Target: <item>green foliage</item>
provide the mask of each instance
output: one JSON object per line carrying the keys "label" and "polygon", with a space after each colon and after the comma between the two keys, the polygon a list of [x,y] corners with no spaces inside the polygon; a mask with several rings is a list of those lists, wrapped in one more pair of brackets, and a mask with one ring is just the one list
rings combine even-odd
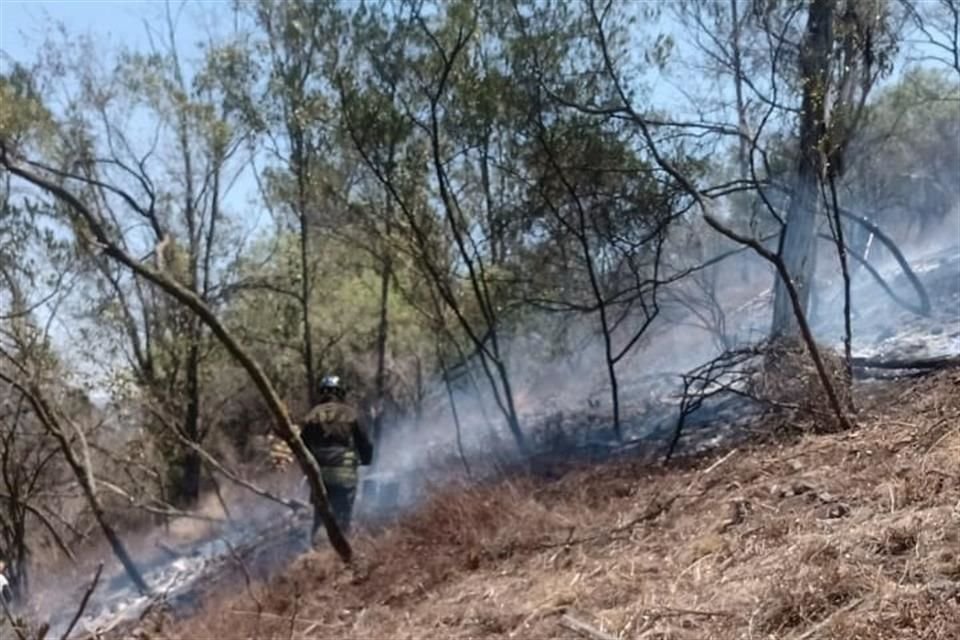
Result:
{"label": "green foliage", "polygon": [[[310,309],[313,338],[318,346],[317,365],[322,369],[343,371],[356,381],[368,385],[372,382],[372,355],[375,351],[379,317],[380,275],[378,265],[367,256],[332,236],[314,238],[317,260],[313,277],[317,285]],[[228,313],[230,324],[257,350],[270,354],[268,360],[273,376],[282,390],[297,398],[302,391],[302,366],[299,353],[302,327],[299,304],[292,292],[279,292],[299,279],[298,240],[294,234],[286,233],[277,238],[263,241],[240,268],[240,279],[250,283],[248,289],[238,296]],[[389,301],[389,344],[399,367],[410,358],[429,350],[433,335],[420,312],[411,305],[394,285]],[[402,289],[411,290],[416,287],[411,270],[395,262],[394,280]]]}
{"label": "green foliage", "polygon": [[53,117],[43,104],[43,100],[35,86],[33,76],[30,70],[20,64],[14,64],[8,73],[0,74],[0,141],[12,151],[32,141],[43,141],[53,132]]}

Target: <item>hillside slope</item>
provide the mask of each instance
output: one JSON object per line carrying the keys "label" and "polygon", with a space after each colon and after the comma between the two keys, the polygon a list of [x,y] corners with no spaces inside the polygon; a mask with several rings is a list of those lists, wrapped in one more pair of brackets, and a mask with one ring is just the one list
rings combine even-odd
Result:
{"label": "hillside slope", "polygon": [[267,583],[244,585],[206,600],[189,619],[178,621],[156,617],[138,631],[145,637],[177,639],[218,638],[736,638],[956,639],[960,623],[960,373],[952,371],[909,382],[877,382],[859,387],[859,427],[854,432],[819,436],[798,434],[726,452],[677,468],[652,470],[627,461],[568,472],[554,481],[523,477],[491,487],[441,491],[422,511],[377,534],[361,532],[355,541],[361,560],[345,569],[331,553],[322,551],[302,557],[283,574]]}

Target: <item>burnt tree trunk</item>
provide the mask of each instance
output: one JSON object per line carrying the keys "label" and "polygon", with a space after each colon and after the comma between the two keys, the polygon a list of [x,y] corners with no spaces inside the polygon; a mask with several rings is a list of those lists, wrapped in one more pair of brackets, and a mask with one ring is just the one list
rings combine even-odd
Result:
{"label": "burnt tree trunk", "polygon": [[[377,365],[375,381],[375,395],[376,411],[373,423],[373,440],[375,445],[380,442],[384,414],[383,407],[386,389],[386,359],[389,331],[389,302],[390,284],[392,276],[392,263],[389,242],[391,231],[392,206],[388,193],[383,247],[382,251],[379,314],[377,341]],[[375,446],[374,451],[376,456],[379,448]]]}
{"label": "burnt tree trunk", "polygon": [[[810,306],[816,262],[816,226],[819,209],[819,185],[823,170],[823,156],[821,146],[826,134],[826,101],[833,36],[833,22],[836,0],[813,0],[809,6],[807,28],[801,52],[800,65],[803,86],[802,106],[800,120],[800,149],[796,171],[796,181],[778,251],[791,280],[803,313],[807,312]],[[775,286],[773,319],[771,333],[773,337],[798,337],[800,331],[789,294],[782,278],[777,278]]]}
{"label": "burnt tree trunk", "polygon": [[[183,434],[186,439],[199,446],[202,440],[200,429],[200,395],[199,372],[200,361],[199,350],[199,330],[193,330],[187,358],[186,374],[186,405],[183,426]],[[183,453],[180,483],[178,489],[178,506],[193,506],[199,500],[202,463],[200,456],[194,449],[188,449]]]}

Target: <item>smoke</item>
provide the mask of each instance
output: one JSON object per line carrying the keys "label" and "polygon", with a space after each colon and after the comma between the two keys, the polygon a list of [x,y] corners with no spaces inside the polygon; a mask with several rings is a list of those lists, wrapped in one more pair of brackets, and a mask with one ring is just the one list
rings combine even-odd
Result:
{"label": "smoke", "polygon": [[[474,363],[452,392],[462,430],[459,446],[446,387],[441,379],[432,381],[422,416],[387,425],[374,466],[362,470],[362,478],[393,487],[398,493],[383,500],[362,496],[357,506],[359,521],[370,523],[414,509],[436,489],[462,480],[466,474],[460,456],[461,449],[476,479],[491,476],[522,462],[481,369]],[[568,320],[562,332],[545,320],[527,335],[503,340],[522,428],[534,444],[554,447],[554,453],[575,459],[585,443],[607,443],[612,439],[609,385],[600,337],[590,317]],[[169,527],[126,540],[151,584],[184,612],[196,605],[208,577],[224,573],[235,554],[249,558],[267,547],[272,551],[260,564],[258,578],[270,575],[307,548],[308,521],[292,519],[283,507],[229,489],[226,510],[211,496],[206,499],[200,514],[223,521],[214,523],[185,519],[172,522]],[[673,421],[680,374],[716,356],[721,349],[706,323],[693,323],[689,307],[666,295],[660,317],[651,325],[647,336],[617,367],[627,439],[643,438]],[[960,242],[931,252],[921,244],[904,246],[914,268],[930,290],[934,311],[931,318],[918,318],[899,309],[872,280],[857,275],[853,294],[858,307],[855,350],[864,354],[886,342],[903,345],[916,337],[928,351],[960,353]],[[767,266],[745,253],[719,268],[715,298],[738,345],[765,333],[769,320],[771,278]],[[80,630],[136,619],[151,602],[137,594],[118,565],[103,550],[108,569],[89,606]],[[62,631],[92,571],[90,557],[81,570],[38,588],[38,618],[54,620],[54,632]],[[817,324],[818,337],[829,345],[839,346],[837,308],[830,307],[830,314]],[[877,257],[877,269],[897,288],[908,287],[895,262]],[[708,409],[701,423],[720,417],[726,422],[742,408],[719,404]],[[280,493],[306,499],[306,489],[295,480]],[[567,431],[566,439],[549,438],[545,425],[552,423]],[[820,289],[824,299],[837,294],[841,285],[835,281]],[[830,246],[823,246],[821,266],[830,258]],[[695,291],[693,282],[682,285]]]}
{"label": "smoke", "polygon": [[[51,635],[58,637],[65,631],[93,575],[97,562],[104,562],[103,574],[73,635],[79,635],[137,619],[160,598],[181,613],[198,604],[201,593],[210,587],[211,577],[223,574],[241,560],[250,565],[244,568],[262,580],[283,566],[286,561],[308,548],[308,527],[284,507],[251,495],[237,488],[224,486],[221,492],[223,503],[213,494],[205,496],[195,513],[198,518],[173,518],[167,525],[139,534],[128,533],[122,537],[154,595],[150,597],[139,594],[130,579],[105,545],[85,554],[79,566],[40,577],[35,585],[29,613],[33,618],[51,623]],[[255,562],[256,555],[262,548],[270,548],[272,555],[270,562]],[[295,485],[285,487],[290,494],[297,491]]]}
{"label": "smoke", "polygon": [[[662,290],[660,314],[637,345],[616,367],[626,439],[643,439],[674,419],[681,374],[716,357],[721,351],[758,342],[769,334],[773,276],[772,266],[751,252],[740,252],[712,267]],[[587,441],[606,442],[612,437],[612,402],[601,337],[595,316],[565,317],[552,316],[533,319],[529,333],[501,339],[522,428],[533,441],[551,422],[582,433],[567,433],[559,454],[573,458]],[[481,368],[474,362],[469,375],[464,375],[453,396],[461,431],[458,443],[454,417],[441,380],[434,381],[422,417],[386,425],[380,454],[369,476],[396,480],[407,493],[402,505],[410,509],[428,495],[428,486],[441,486],[465,475],[461,454],[473,470],[495,468],[498,462],[516,462],[519,456]],[[911,239],[903,232],[893,238],[930,294],[932,310],[926,318],[900,306],[865,269],[852,269],[854,355],[889,354],[897,345],[918,356],[960,352],[960,215],[954,210],[927,237]],[[826,348],[843,349],[843,285],[835,246],[823,240],[818,243],[818,269],[811,319],[817,340]],[[917,298],[909,279],[890,252],[876,242],[868,258],[887,285],[903,299]],[[681,262],[686,245],[678,240],[664,252],[682,256],[673,267],[678,271],[692,262]],[[718,241],[707,256],[737,248]],[[637,313],[624,326],[639,326],[643,319]],[[366,513],[376,518],[379,506],[369,504]]]}

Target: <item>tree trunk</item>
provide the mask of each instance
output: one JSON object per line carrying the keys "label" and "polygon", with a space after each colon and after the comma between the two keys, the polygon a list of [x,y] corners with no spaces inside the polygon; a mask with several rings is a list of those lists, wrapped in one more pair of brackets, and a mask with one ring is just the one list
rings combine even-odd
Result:
{"label": "tree trunk", "polygon": [[[386,388],[386,357],[389,327],[389,299],[390,283],[392,276],[392,262],[389,253],[389,237],[391,232],[390,203],[387,202],[387,217],[385,225],[385,239],[381,267],[381,273],[379,315],[377,342],[377,365],[375,383],[375,400],[377,409],[374,420],[373,429],[373,440],[375,444],[379,443],[383,424],[383,406]],[[376,445],[374,450],[376,456],[379,449]]]}
{"label": "tree trunk", "polygon": [[17,512],[14,516],[16,523],[15,542],[16,554],[9,566],[9,570],[11,582],[11,587],[15,600],[26,603],[29,593],[29,583],[27,555],[28,551],[26,533],[26,521],[27,513],[25,508],[15,506]]}
{"label": "tree trunk", "polygon": [[[802,47],[800,64],[803,83],[802,111],[800,118],[800,149],[793,195],[780,241],[779,253],[790,277],[803,312],[809,310],[816,263],[816,226],[820,200],[818,189],[823,169],[823,156],[821,147],[826,131],[826,101],[829,68],[833,38],[832,27],[836,0],[813,0],[809,6],[806,36]],[[772,337],[799,337],[800,331],[789,294],[782,279],[778,278],[775,285],[773,319],[771,333]]]}
{"label": "tree trunk", "polygon": [[[308,403],[312,407],[316,402],[316,379],[310,310],[311,295],[309,257],[309,241],[308,237],[309,225],[305,211],[301,210],[298,215],[300,226],[300,250],[301,284],[300,298],[303,329],[303,358],[305,370]],[[300,206],[305,206],[305,194],[301,194]]]}
{"label": "tree trunk", "polygon": [[730,0],[731,9],[732,41],[731,45],[733,60],[734,83],[738,121],[739,142],[738,147],[738,167],[740,180],[746,180],[750,173],[750,152],[748,140],[749,130],[746,104],[743,93],[743,79],[740,28],[740,18],[738,8],[738,0]]}
{"label": "tree trunk", "polygon": [[[199,331],[195,331],[189,350],[186,366],[186,385],[187,403],[183,426],[184,435],[189,441],[199,446],[202,440],[200,429],[199,347],[197,343]],[[179,494],[178,506],[194,506],[199,498],[202,464],[199,454],[192,448],[184,452],[182,462],[183,466]]]}
{"label": "tree trunk", "polygon": [[202,460],[195,450],[189,450],[183,453],[182,466],[183,464],[179,499],[177,505],[180,509],[195,506],[199,498],[202,466]]}

